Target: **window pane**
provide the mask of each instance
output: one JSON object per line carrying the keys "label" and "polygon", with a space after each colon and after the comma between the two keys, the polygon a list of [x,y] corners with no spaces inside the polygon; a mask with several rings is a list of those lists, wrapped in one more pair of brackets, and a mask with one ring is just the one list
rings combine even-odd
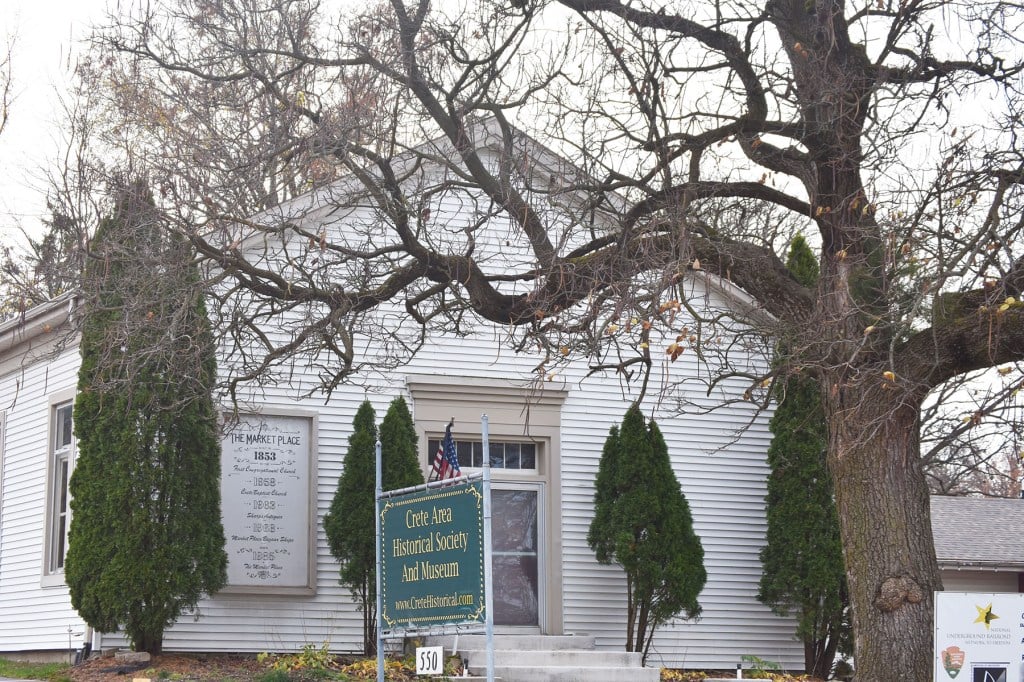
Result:
{"label": "window pane", "polygon": [[58,463],[59,470],[57,497],[58,497],[57,510],[58,514],[62,515],[66,513],[67,509],[68,475],[68,461],[65,455]]}
{"label": "window pane", "polygon": [[472,466],[472,443],[464,441],[455,441],[456,449],[460,468]]}
{"label": "window pane", "polygon": [[52,510],[51,547],[49,564],[51,572],[63,569],[66,543],[67,521],[67,506],[68,460],[65,454],[56,461],[55,483],[58,486],[54,492],[54,509]]}
{"label": "window pane", "polygon": [[522,468],[520,462],[520,443],[507,443],[505,446],[505,468],[512,469],[518,469]]}
{"label": "window pane", "polygon": [[495,602],[494,617],[496,625],[537,626],[539,613],[537,555],[508,555],[506,556],[494,556],[492,562],[492,579],[495,586],[494,595]]}
{"label": "window pane", "polygon": [[62,449],[67,447],[71,444],[73,431],[72,424],[72,418],[73,410],[72,405],[68,404],[57,408],[56,413],[55,426],[56,436],[55,449]]}
{"label": "window pane", "polygon": [[500,490],[492,490],[493,509],[492,522],[492,547],[494,552],[505,553],[524,553],[536,554],[538,546],[537,507],[537,494],[535,490]]}
{"label": "window pane", "polygon": [[492,561],[495,605],[494,615],[496,624],[507,625],[538,625],[538,545],[537,492],[533,490],[492,490],[493,517],[492,528],[493,557]]}
{"label": "window pane", "polygon": [[[520,469],[527,470],[536,469],[536,445],[532,443],[522,443],[499,441],[491,441],[489,445],[490,467],[496,469]],[[481,468],[483,464],[483,445],[481,441],[456,440],[455,444],[459,462],[460,468]],[[426,461],[429,467],[432,463],[441,442],[439,439],[428,439]]]}
{"label": "window pane", "polygon": [[536,456],[536,445],[532,443],[521,445],[520,468],[525,469],[537,469]]}
{"label": "window pane", "polygon": [[491,468],[506,468],[504,456],[504,444],[499,442],[489,442],[489,455]]}

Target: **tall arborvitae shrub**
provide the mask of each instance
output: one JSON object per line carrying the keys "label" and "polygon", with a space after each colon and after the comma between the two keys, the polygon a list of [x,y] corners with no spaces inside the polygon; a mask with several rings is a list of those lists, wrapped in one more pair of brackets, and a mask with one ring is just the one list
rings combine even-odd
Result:
{"label": "tall arborvitae shrub", "polygon": [[[848,649],[850,634],[845,573],[832,481],[826,462],[827,431],[817,382],[812,378],[795,376],[782,383],[777,409],[770,423],[773,438],[768,451],[768,463],[771,469],[767,486],[767,543],[761,553],[763,569],[758,598],[781,615],[795,614],[797,618],[796,636],[804,643],[806,672],[816,677],[828,679],[837,651]],[[817,264],[813,254],[801,236],[792,241],[787,267],[802,284],[813,288],[818,278]]]}
{"label": "tall arborvitae shrub", "polygon": [[353,421],[353,429],[343,463],[343,470],[329,511],[323,523],[331,553],[340,563],[340,583],[348,587],[363,616],[364,655],[372,655],[376,650],[375,518],[375,448],[377,437],[374,409],[368,400],[359,406]]}
{"label": "tall arborvitae shrub", "polygon": [[701,613],[698,596],[706,581],[702,545],[694,530],[689,506],[672,469],[667,446],[661,432],[653,421],[648,424],[635,404],[626,413],[621,428],[612,427],[604,446],[595,485],[595,514],[588,535],[588,542],[600,563],[619,563],[627,575],[627,616],[626,649],[647,655],[655,628],[676,617],[694,618]]}
{"label": "tall arborvitae shrub", "polygon": [[423,472],[417,456],[417,439],[414,423],[406,401],[401,397],[397,397],[391,403],[380,427],[380,439],[382,446],[382,482],[384,490],[396,490],[424,483]]}
{"label": "tall arborvitae shrub", "polygon": [[204,306],[200,279],[187,243],[164,235],[159,214],[142,183],[132,183],[118,193],[115,212],[98,227],[82,288],[84,306],[81,346],[82,359],[74,417],[79,456],[70,483],[72,519],[64,573],[73,606],[90,626],[107,633],[122,627],[135,650],[160,653],[165,629],[183,613],[193,610],[201,595],[217,591],[226,582],[226,558],[220,512],[220,442],[216,411],[210,394],[216,378],[214,346]]}

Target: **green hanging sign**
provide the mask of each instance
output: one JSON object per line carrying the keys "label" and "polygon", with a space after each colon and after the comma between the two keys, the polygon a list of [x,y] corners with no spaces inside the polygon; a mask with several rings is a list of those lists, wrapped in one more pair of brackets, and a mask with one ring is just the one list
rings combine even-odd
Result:
{"label": "green hanging sign", "polygon": [[378,500],[378,511],[381,523],[381,622],[383,629],[423,629],[437,626],[485,622],[485,604],[483,510],[483,482],[477,481],[420,491]]}

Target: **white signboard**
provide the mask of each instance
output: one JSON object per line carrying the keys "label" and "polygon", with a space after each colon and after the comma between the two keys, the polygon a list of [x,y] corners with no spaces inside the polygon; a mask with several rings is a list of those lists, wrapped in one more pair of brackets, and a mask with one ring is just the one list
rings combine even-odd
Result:
{"label": "white signboard", "polygon": [[983,593],[935,592],[935,682],[1021,682],[1024,678],[1024,594],[1012,593]]}
{"label": "white signboard", "polygon": [[416,674],[436,676],[443,674],[443,648],[439,646],[434,647],[417,647],[415,652],[416,660]]}
{"label": "white signboard", "polygon": [[222,449],[222,514],[228,557],[228,588],[310,588],[311,518],[310,492],[312,419],[304,416],[242,415],[225,436]]}

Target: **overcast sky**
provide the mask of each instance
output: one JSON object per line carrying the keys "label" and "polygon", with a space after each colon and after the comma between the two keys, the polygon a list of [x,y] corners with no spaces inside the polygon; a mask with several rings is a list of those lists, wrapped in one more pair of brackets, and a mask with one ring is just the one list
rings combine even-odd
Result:
{"label": "overcast sky", "polygon": [[20,242],[19,230],[23,228],[37,234],[41,227],[40,220],[45,211],[45,194],[40,169],[55,158],[58,150],[57,111],[57,93],[66,83],[75,59],[81,50],[77,42],[87,34],[91,23],[102,21],[106,4],[105,0],[0,0],[0,40],[5,44],[8,37],[14,38],[13,69],[13,102],[7,127],[0,137],[0,239],[5,243]]}

